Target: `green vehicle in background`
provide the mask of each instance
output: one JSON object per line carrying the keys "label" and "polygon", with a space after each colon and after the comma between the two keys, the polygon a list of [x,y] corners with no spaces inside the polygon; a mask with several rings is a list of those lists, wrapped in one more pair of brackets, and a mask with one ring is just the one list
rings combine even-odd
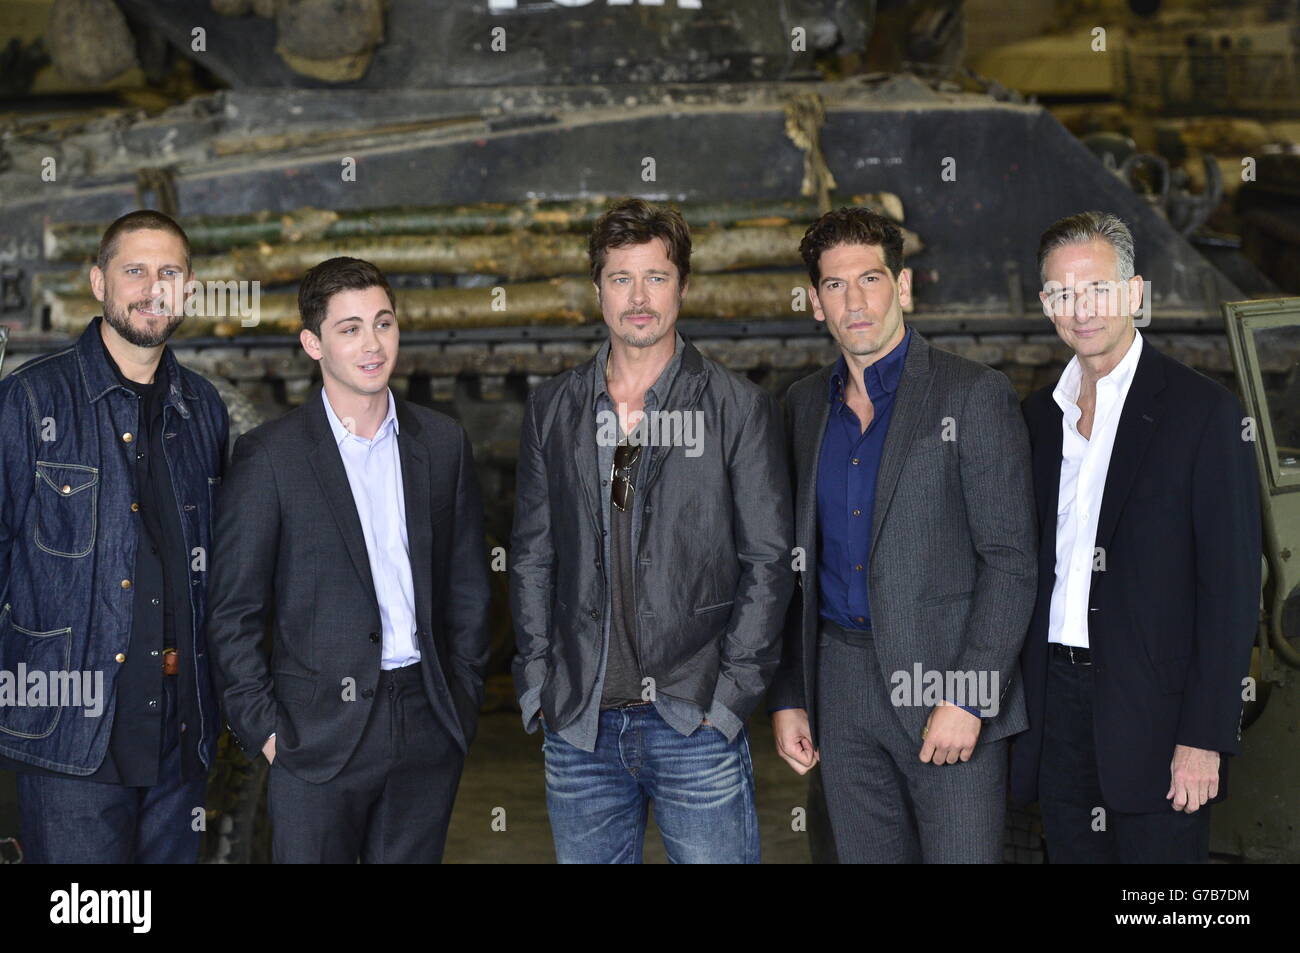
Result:
{"label": "green vehicle in background", "polygon": [[1251,667],[1253,699],[1248,701],[1243,720],[1243,752],[1230,766],[1228,798],[1214,808],[1211,853],[1257,862],[1295,862],[1300,860],[1300,715],[1300,359],[1300,297],[1224,303],[1223,312],[1237,380],[1248,418],[1243,422],[1243,439],[1254,439],[1259,467],[1264,547],[1264,578],[1258,634]]}

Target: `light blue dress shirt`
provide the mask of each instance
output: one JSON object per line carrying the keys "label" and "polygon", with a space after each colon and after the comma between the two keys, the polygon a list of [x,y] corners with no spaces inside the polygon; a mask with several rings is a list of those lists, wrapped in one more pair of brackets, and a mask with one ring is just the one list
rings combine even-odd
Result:
{"label": "light blue dress shirt", "polygon": [[387,670],[403,667],[419,661],[421,656],[417,645],[413,585],[405,507],[404,488],[398,444],[398,425],[394,396],[388,390],[388,413],[372,439],[367,440],[350,431],[338,418],[323,387],[321,391],[327,414],[347,475],[362,528],[382,623],[382,645],[381,668]]}

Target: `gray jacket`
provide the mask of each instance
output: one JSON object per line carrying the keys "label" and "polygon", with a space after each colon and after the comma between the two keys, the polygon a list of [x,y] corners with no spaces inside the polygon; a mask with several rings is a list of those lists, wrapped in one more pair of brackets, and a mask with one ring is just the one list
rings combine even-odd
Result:
{"label": "gray jacket", "polygon": [[[1028,437],[1015,392],[1004,374],[983,365],[934,348],[914,329],[882,454],[876,489],[868,583],[875,645],[883,678],[894,688],[897,673],[907,673],[910,687],[918,662],[923,673],[974,673],[997,678],[997,704],[982,709],[981,744],[1025,730],[1027,723],[1017,660],[1036,597],[1037,542]],[[818,737],[815,693],[819,620],[817,582],[818,536],[816,494],[818,462],[829,409],[827,396],[832,364],[792,385],[785,399],[785,419],[796,491],[796,544],[803,552],[798,592],[791,604],[782,664],[769,693],[768,709],[803,708],[809,712],[814,740]],[[896,708],[900,722],[917,743],[932,705],[912,703],[919,697],[910,691]]]}
{"label": "gray jacket", "polygon": [[[696,446],[649,446],[636,491],[645,499],[635,572],[636,646],[644,675],[653,679],[656,694],[690,701],[707,711],[717,702],[743,721],[761,698],[779,661],[782,622],[794,584],[791,562],[792,510],[783,435],[776,401],[760,387],[707,359],[687,340],[680,367],[660,412],[689,414],[701,429]],[[517,641],[513,672],[526,728],[533,732],[538,707],[554,730],[564,730],[591,702],[602,656],[606,600],[599,481],[596,474],[597,436],[591,413],[598,369],[594,358],[535,387],[528,397],[521,436],[510,564],[510,596]]]}

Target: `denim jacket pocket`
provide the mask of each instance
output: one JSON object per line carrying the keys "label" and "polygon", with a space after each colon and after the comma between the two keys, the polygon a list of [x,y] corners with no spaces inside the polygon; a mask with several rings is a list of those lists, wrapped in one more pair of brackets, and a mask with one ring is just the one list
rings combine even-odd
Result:
{"label": "denim jacket pocket", "polygon": [[[58,692],[62,691],[70,661],[71,643],[71,627],[41,632],[28,629],[14,623],[11,606],[6,603],[0,611],[0,670],[9,674],[24,694],[23,703],[0,705],[0,733],[24,739],[36,739],[48,737],[58,724],[63,708]],[[46,690],[39,700],[26,696],[32,691],[32,676],[38,672]]]}
{"label": "denim jacket pocket", "polygon": [[99,470],[94,467],[74,464],[36,461],[35,493],[36,513],[34,541],[38,548],[52,555],[75,558],[86,557],[94,549],[97,526],[97,505]]}

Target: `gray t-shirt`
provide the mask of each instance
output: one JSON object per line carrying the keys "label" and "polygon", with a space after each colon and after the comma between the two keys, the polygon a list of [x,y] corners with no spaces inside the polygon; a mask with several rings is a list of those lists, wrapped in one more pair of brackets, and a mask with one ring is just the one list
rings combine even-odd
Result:
{"label": "gray t-shirt", "polygon": [[[612,609],[610,620],[609,652],[602,690],[601,709],[642,700],[642,676],[636,645],[636,629],[632,543],[632,501],[635,497],[641,467],[649,448],[643,447],[628,473],[632,488],[627,509],[622,512],[611,500],[609,508],[610,554]],[[626,434],[622,442],[627,443]]]}

